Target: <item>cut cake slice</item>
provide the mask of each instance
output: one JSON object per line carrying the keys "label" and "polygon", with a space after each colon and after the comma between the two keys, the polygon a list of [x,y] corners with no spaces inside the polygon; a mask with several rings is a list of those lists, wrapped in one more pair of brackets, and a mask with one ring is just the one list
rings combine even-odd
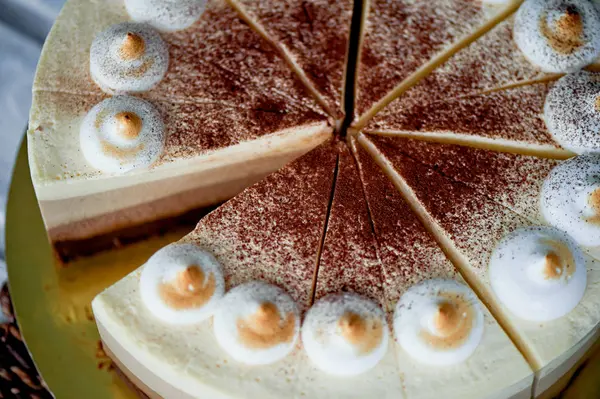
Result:
{"label": "cut cake slice", "polygon": [[[376,244],[383,271],[383,285],[387,310],[391,316],[399,299],[410,288],[429,279],[444,279],[466,284],[458,272],[394,186],[366,151],[359,145],[355,145],[354,151],[358,160],[365,194],[367,199],[376,239]],[[394,345],[405,391],[406,398],[436,398],[442,388],[450,397],[473,398],[479,397],[482,389],[488,390],[490,396],[524,398],[530,397],[533,374],[526,361],[484,305],[480,304],[485,320],[483,337],[476,351],[464,362],[445,367],[433,367],[425,365],[414,359],[395,341]],[[493,368],[498,372],[491,374],[484,371]],[[322,263],[319,269],[320,275],[324,268]],[[332,212],[330,224],[334,221]],[[364,230],[372,226],[364,226]]]}
{"label": "cut cake slice", "polygon": [[109,26],[129,19],[121,1],[91,2],[72,0],[67,3],[47,40],[37,71],[28,137],[28,148],[33,181],[50,236],[63,260],[102,249],[100,243],[107,247],[123,236],[148,235],[157,220],[166,220],[223,201],[326,140],[334,129],[329,119],[305,91],[303,85],[272,45],[242,21],[236,11],[222,0],[209,0],[204,13],[196,23],[184,31],[161,33],[170,53],[169,68],[163,80],[154,88],[139,95],[158,109],[166,128],[165,149],[157,162],[148,168],[121,175],[97,171],[83,158],[79,143],[81,122],[89,110],[108,96],[91,80],[89,69],[89,49],[94,36]]}
{"label": "cut cake slice", "polygon": [[363,135],[360,142],[377,160],[391,178],[398,189],[410,202],[413,209],[442,246],[449,257],[507,331],[536,372],[536,381],[534,385],[534,395],[538,396],[550,387],[571,368],[594,342],[600,331],[599,281],[600,277],[600,262],[584,254],[587,273],[587,288],[582,299],[574,309],[562,317],[546,322],[532,322],[517,317],[502,304],[491,288],[488,268],[492,253],[502,239],[519,228],[530,227],[533,223],[486,197],[464,183],[452,180],[399,152],[383,154]]}
{"label": "cut cake slice", "polygon": [[228,0],[255,29],[268,38],[279,48],[285,58],[320,104],[336,119],[341,121],[344,111],[344,94],[352,17],[354,2],[350,0],[331,1],[323,0],[296,1],[291,0]]}
{"label": "cut cake slice", "polygon": [[[246,190],[201,220],[195,230],[178,243],[193,243],[213,255],[221,265],[227,290],[246,282],[257,280],[279,286],[291,296],[303,313],[311,304],[317,264],[332,192],[338,155],[335,144],[326,143]],[[184,398],[203,396],[218,398],[247,396],[266,398],[294,397],[300,395],[301,388],[297,378],[298,367],[304,358],[299,344],[287,357],[270,365],[250,367],[233,359],[219,346],[213,332],[212,319],[182,328],[161,321],[152,314],[141,300],[139,286],[140,268],[99,295],[93,302],[93,310],[105,348],[122,370],[148,394]]]}

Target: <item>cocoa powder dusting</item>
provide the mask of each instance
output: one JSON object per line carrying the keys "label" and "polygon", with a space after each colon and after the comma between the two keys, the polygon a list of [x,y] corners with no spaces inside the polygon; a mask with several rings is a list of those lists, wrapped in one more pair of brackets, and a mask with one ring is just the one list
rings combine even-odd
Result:
{"label": "cocoa powder dusting", "polygon": [[250,280],[259,280],[277,285],[286,290],[304,311],[309,306],[318,250],[321,241],[337,160],[337,150],[329,141],[246,190],[201,220],[197,227],[185,240],[193,242],[211,252],[222,265],[227,289]]}
{"label": "cocoa powder dusting", "polygon": [[361,115],[399,83],[438,53],[444,50],[460,38],[472,32],[487,19],[480,2],[469,0],[430,0],[426,1],[406,0],[391,1],[387,0],[371,0],[358,73],[357,115]]}
{"label": "cocoa powder dusting", "polygon": [[457,181],[453,181],[432,169],[396,151],[394,147],[383,144],[376,146],[390,162],[414,193],[419,202],[461,253],[468,259],[475,272],[483,276],[486,273],[491,252],[501,238],[520,227],[529,226],[531,223],[505,207],[490,200],[465,184]]}
{"label": "cocoa powder dusting", "polygon": [[537,220],[539,216],[539,194],[544,180],[553,168],[558,165],[559,161],[517,154],[499,152],[458,145],[437,143],[398,137],[389,137],[369,135],[369,139],[377,146],[385,146],[405,155],[422,164],[432,168],[451,179],[465,184],[474,189],[481,194],[531,220]]}
{"label": "cocoa powder dusting", "polygon": [[313,0],[309,1],[287,0],[271,0],[267,1],[241,0],[241,2],[252,18],[264,27],[268,34],[290,51],[297,63],[309,79],[326,99],[331,108],[338,111],[337,117],[341,115],[341,107],[344,73],[353,5],[353,0]]}
{"label": "cocoa powder dusting", "polygon": [[356,164],[349,150],[345,144],[339,144],[340,157],[334,195],[327,227],[326,235],[320,260],[316,286],[315,301],[326,295],[342,292],[354,292],[372,299],[381,304],[385,304],[384,300],[382,267],[377,257],[375,240],[370,223],[368,210]]}
{"label": "cocoa powder dusting", "polygon": [[486,94],[476,95],[428,104],[416,105],[400,110],[396,113],[386,110],[368,125],[365,131],[374,131],[383,132],[392,130],[399,131],[425,133],[447,133],[483,137],[493,139],[503,139],[525,143],[551,145],[560,149],[558,144],[553,140],[545,125],[543,118],[544,104],[549,84],[536,84]]}
{"label": "cocoa powder dusting", "polygon": [[356,148],[356,153],[379,249],[379,254],[383,267],[384,284],[386,297],[389,303],[388,310],[393,311],[395,304],[406,289],[424,280],[435,278],[455,278],[459,275],[433,238],[427,231],[417,218],[396,188],[364,149],[359,144]]}
{"label": "cocoa powder dusting", "polygon": [[471,95],[486,90],[495,89],[516,82],[533,79],[540,76],[542,72],[538,67],[529,62],[517,46],[513,37],[513,30],[514,18],[509,18],[465,48],[455,54],[445,63],[416,85],[390,104],[379,114],[373,119],[377,121],[386,121],[391,117],[416,104],[430,104],[434,102],[451,100],[460,96]]}
{"label": "cocoa powder dusting", "polygon": [[163,80],[152,90],[146,94],[149,98],[220,103],[224,105],[254,109],[260,109],[266,104],[276,103],[280,112],[309,108],[318,111],[317,106],[306,92],[302,84],[273,46],[250,28],[226,2],[219,0],[209,0],[205,11],[197,22],[190,28],[180,31],[161,34],[169,49],[170,59],[169,68]]}

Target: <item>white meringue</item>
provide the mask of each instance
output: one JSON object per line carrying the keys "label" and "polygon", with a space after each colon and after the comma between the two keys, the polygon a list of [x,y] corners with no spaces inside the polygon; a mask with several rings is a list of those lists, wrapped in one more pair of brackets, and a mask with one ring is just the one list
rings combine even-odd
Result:
{"label": "white meringue", "polygon": [[92,79],[107,93],[143,92],[151,89],[162,80],[167,71],[169,63],[169,54],[167,46],[158,33],[148,25],[144,24],[126,22],[113,25],[96,36],[90,48],[90,71]]}
{"label": "white meringue", "polygon": [[389,332],[384,313],[378,305],[372,301],[353,293],[345,293],[337,295],[330,295],[321,299],[312,306],[307,313],[302,328],[302,341],[307,354],[316,367],[330,374],[348,376],[360,374],[374,368],[384,356],[388,348]]}
{"label": "white meringue", "polygon": [[576,307],[583,296],[586,288],[587,274],[584,255],[572,238],[565,233],[553,227],[533,226],[516,230],[501,240],[492,255],[489,267],[489,276],[492,288],[495,294],[506,307],[519,318],[532,321],[548,321],[562,317]]}
{"label": "white meringue", "polygon": [[80,147],[85,158],[93,167],[107,173],[124,173],[135,169],[149,167],[158,159],[164,150],[165,140],[165,129],[161,116],[151,103],[138,98],[129,96],[116,96],[102,101],[91,109],[84,119],[80,128]]}
{"label": "white meringue", "polygon": [[541,196],[541,212],[546,222],[568,233],[578,243],[583,246],[590,247],[600,246],[600,155],[591,155],[579,155],[556,166],[546,178],[542,187]]}
{"label": "white meringue", "polygon": [[453,280],[433,279],[424,281],[410,288],[403,294],[398,303],[394,315],[394,331],[397,342],[412,357],[421,363],[439,366],[447,366],[462,362],[472,355],[481,341],[484,328],[484,317],[477,297],[470,288]]}
{"label": "white meringue", "polygon": [[566,149],[579,154],[600,151],[600,73],[581,71],[562,77],[552,86],[545,100],[544,117],[548,130],[556,141]]}
{"label": "white meringue", "polygon": [[590,0],[526,0],[519,9],[516,15],[514,26],[514,38],[518,47],[530,61],[546,72],[561,73],[576,71],[592,63],[600,54],[600,12]]}
{"label": "white meringue", "polygon": [[225,286],[222,269],[218,262],[212,255],[193,244],[184,244],[174,243],[163,248],[155,253],[144,265],[141,273],[139,287],[141,298],[148,310],[156,317],[166,323],[182,325],[197,323],[211,317],[224,293]]}
{"label": "white meringue", "polygon": [[204,10],[206,5],[206,0],[125,0],[125,5],[128,13],[134,21],[147,23],[160,30],[167,31],[173,31],[185,29],[193,24],[200,17]]}
{"label": "white meringue", "polygon": [[292,298],[284,291],[278,287],[258,281],[254,281],[237,286],[229,291],[222,300],[217,311],[214,316],[214,331],[216,339],[224,350],[237,361],[253,365],[261,365],[273,363],[287,356],[293,349],[297,341],[300,329],[300,316],[298,307]]}

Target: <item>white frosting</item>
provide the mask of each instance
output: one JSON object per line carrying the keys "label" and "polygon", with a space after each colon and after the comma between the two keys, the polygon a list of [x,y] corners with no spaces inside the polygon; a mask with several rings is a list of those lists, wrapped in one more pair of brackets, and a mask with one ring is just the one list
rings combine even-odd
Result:
{"label": "white frosting", "polygon": [[555,73],[573,72],[591,64],[600,54],[600,13],[592,2],[588,0],[526,0],[519,9],[516,15],[514,26],[514,37],[517,45],[530,62],[540,67],[543,71]]}
{"label": "white frosting", "polygon": [[125,0],[126,9],[133,20],[150,24],[156,28],[165,31],[174,31],[184,29],[192,25],[201,15],[205,8],[206,0]]}
{"label": "white frosting", "polygon": [[394,331],[397,342],[412,357],[421,363],[438,366],[447,366],[462,362],[472,355],[481,341],[484,328],[484,317],[478,300],[474,293],[466,286],[453,280],[433,279],[424,281],[410,288],[403,294],[398,303],[394,315]]}
{"label": "white frosting", "polygon": [[537,321],[547,321],[559,318],[570,312],[579,302],[585,293],[587,277],[584,255],[572,238],[565,233],[553,227],[533,226],[516,230],[501,240],[492,255],[489,268],[489,277],[493,291],[503,304],[513,313],[524,320]]}
{"label": "white frosting", "polygon": [[600,73],[581,71],[562,77],[552,86],[546,98],[544,109],[544,116],[547,128],[557,142],[565,148],[579,154],[600,151]]}
{"label": "white frosting", "polygon": [[183,244],[173,243],[156,252],[144,265],[141,273],[139,287],[141,298],[148,310],[156,317],[164,322],[175,325],[192,324],[200,322],[212,316],[218,304],[224,293],[224,280],[221,266],[211,254],[192,244]]}
{"label": "white frosting", "polygon": [[316,367],[330,374],[346,376],[357,375],[375,367],[384,356],[388,348],[389,332],[384,313],[377,304],[356,294],[347,293],[336,295],[330,295],[321,299],[312,306],[307,313],[302,328],[302,339],[304,347],[309,357]]}
{"label": "white frosting", "polygon": [[548,223],[566,232],[574,238],[576,242],[583,246],[592,247],[600,246],[600,155],[580,155],[564,162],[553,169],[544,182],[541,193],[541,211],[544,218]]}
{"label": "white frosting", "polygon": [[287,356],[293,349],[297,341],[300,329],[300,316],[298,307],[292,298],[284,291],[276,286],[257,281],[253,281],[238,286],[229,291],[222,300],[214,317],[214,331],[216,339],[224,350],[237,361],[253,365],[263,365],[273,363]]}
{"label": "white frosting", "polygon": [[169,54],[167,46],[158,33],[148,25],[128,22],[113,25],[96,36],[90,48],[90,72],[93,79],[105,92],[112,93],[142,92],[149,90],[162,80],[167,71],[169,63]]}
{"label": "white frosting", "polygon": [[112,173],[124,173],[139,168],[149,167],[158,159],[164,150],[165,138],[165,128],[159,112],[147,101],[132,96],[115,96],[102,101],[91,109],[84,119],[80,128],[80,144],[83,155],[89,164],[103,172]]}

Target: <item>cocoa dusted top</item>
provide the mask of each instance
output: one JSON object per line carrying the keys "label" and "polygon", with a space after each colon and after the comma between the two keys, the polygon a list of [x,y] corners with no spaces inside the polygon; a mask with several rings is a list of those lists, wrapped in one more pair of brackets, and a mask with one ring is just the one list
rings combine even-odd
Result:
{"label": "cocoa dusted top", "polygon": [[[417,199],[431,217],[452,241],[456,247],[470,262],[475,272],[481,276],[485,276],[487,272],[488,261],[493,249],[499,241],[509,233],[520,227],[531,225],[528,221],[501,205],[494,202],[463,183],[455,181],[397,151],[394,147],[382,144],[376,147],[390,162],[414,193]],[[390,213],[382,214],[388,219]],[[392,242],[389,238],[386,242]],[[423,251],[417,253],[422,255]]]}
{"label": "cocoa dusted top", "polygon": [[464,0],[431,0],[425,1],[403,0],[371,0],[370,6],[358,70],[357,85],[356,114],[361,115],[403,80],[437,54],[446,49],[460,38],[472,32],[487,19],[480,1]]}
{"label": "cocoa dusted top", "polygon": [[315,301],[329,294],[334,294],[342,292],[353,292],[371,299],[384,306],[383,278],[381,265],[377,257],[375,239],[370,225],[368,209],[355,160],[345,144],[339,144],[340,157],[334,195],[318,272]]}
{"label": "cocoa dusted top", "polygon": [[483,91],[502,87],[517,82],[540,78],[544,75],[540,68],[531,63],[523,54],[514,41],[513,32],[514,18],[510,18],[495,27],[488,33],[454,55],[446,62],[396,100],[391,103],[378,115],[373,119],[384,121],[407,108],[416,104],[430,104],[437,101],[448,101],[460,96],[475,94]]}
{"label": "cocoa dusted top", "polygon": [[310,305],[318,253],[324,228],[337,160],[337,152],[334,145],[327,142],[253,186],[247,189],[202,219],[194,231],[184,239],[198,245],[213,254],[222,266],[227,289],[252,280],[257,280],[277,285],[289,293],[302,311]]}
{"label": "cocoa dusted top", "polygon": [[369,140],[379,147],[385,147],[406,155],[410,158],[434,169],[453,180],[461,182],[476,190],[496,202],[531,220],[539,220],[539,194],[545,178],[560,161],[512,153],[506,153],[458,145],[437,143],[405,138],[369,135]]}
{"label": "cocoa dusted top", "polygon": [[242,20],[235,10],[222,0],[211,0],[199,20],[187,30],[162,34],[169,48],[171,63],[164,79],[157,88],[146,94],[152,98],[183,99],[194,102],[219,104],[225,107],[238,107],[254,109],[271,109],[280,112],[287,112],[301,108],[317,108],[300,81],[286,63],[275,48]]}
{"label": "cocoa dusted top", "polygon": [[377,132],[392,131],[400,131],[424,133],[446,133],[495,139],[502,139],[527,144],[534,144],[562,148],[553,139],[547,129],[543,117],[544,104],[549,84],[541,83],[477,95],[424,105],[418,105],[396,112],[385,110],[367,125],[365,131]]}
{"label": "cocoa dusted top", "polygon": [[380,258],[383,265],[385,278],[384,284],[389,310],[392,311],[400,297],[408,288],[424,280],[435,278],[453,279],[458,278],[458,274],[451,262],[447,259],[439,246],[421,223],[389,179],[371,157],[361,146],[357,144],[356,153],[378,244]]}
{"label": "cocoa dusted top", "polygon": [[329,107],[335,112],[334,117],[340,117],[342,105],[342,92],[344,84],[344,74],[353,8],[353,0],[312,0],[308,1],[288,0],[237,0],[248,13],[250,17],[263,26],[268,34],[290,52],[295,61],[320,93],[324,96]]}

